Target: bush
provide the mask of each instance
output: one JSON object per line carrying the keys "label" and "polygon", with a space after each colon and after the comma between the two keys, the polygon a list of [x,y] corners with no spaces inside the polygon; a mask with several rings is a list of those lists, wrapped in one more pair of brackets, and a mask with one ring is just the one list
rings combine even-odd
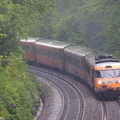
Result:
{"label": "bush", "polygon": [[23,61],[21,56],[10,55],[12,56],[2,58],[4,57],[1,56],[0,59],[0,97],[0,117],[4,118],[6,120],[31,120],[33,117],[33,107],[35,103],[39,96],[38,93],[38,89],[37,89],[40,84],[39,84],[34,80],[32,75],[30,75],[27,71],[27,67],[25,62]]}

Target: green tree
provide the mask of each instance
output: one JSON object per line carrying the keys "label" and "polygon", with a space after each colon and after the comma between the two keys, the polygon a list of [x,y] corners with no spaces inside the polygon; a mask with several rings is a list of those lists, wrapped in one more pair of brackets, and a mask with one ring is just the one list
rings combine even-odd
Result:
{"label": "green tree", "polygon": [[109,1],[111,0],[104,0],[98,1],[94,0],[90,1],[86,0],[86,7],[90,10],[91,16],[92,17],[97,21],[98,21],[103,28],[102,33],[101,31],[101,36],[105,37],[104,38],[104,42],[105,44],[104,46],[105,50],[114,54],[117,56],[119,56],[120,54],[120,48],[119,50],[120,41],[119,37],[120,33],[120,14],[119,10],[120,6],[120,1],[118,0],[117,1],[113,0]]}
{"label": "green tree", "polygon": [[57,8],[56,13],[53,17],[55,18],[48,24],[52,26],[48,27],[50,28],[52,32],[47,33],[47,27],[48,22],[46,19],[43,27],[46,32],[45,34],[43,35],[47,37],[47,35],[51,36],[51,38],[55,38],[61,40],[73,42],[80,44],[82,43],[86,45],[95,49],[100,49],[111,53],[117,56],[119,56],[120,54],[119,50],[120,51],[119,47],[120,41],[119,37],[120,33],[120,14],[119,10],[120,6],[120,1],[118,0],[98,0],[100,1],[92,0],[80,0],[82,1],[74,0],[56,0],[56,6]]}
{"label": "green tree", "polygon": [[[0,57],[0,78],[0,113],[0,117],[2,117],[6,120],[31,120],[33,117],[34,105],[36,101],[37,101],[39,96],[37,88],[40,87],[40,83],[38,83],[34,80],[32,75],[28,74],[27,69],[27,65],[26,67],[25,63],[20,56],[10,55],[12,56],[7,57],[3,59],[3,57]],[[3,67],[2,66],[2,62],[7,62],[7,65]]]}
{"label": "green tree", "polygon": [[35,1],[29,0],[18,0],[20,1],[12,0],[1,0],[0,3],[0,53],[1,55],[6,54],[8,54],[13,51],[16,50],[18,41],[20,38],[21,37],[27,37],[31,29],[35,29],[36,27],[41,25],[42,18],[45,13],[49,8],[53,6],[54,2],[54,0],[33,0]]}

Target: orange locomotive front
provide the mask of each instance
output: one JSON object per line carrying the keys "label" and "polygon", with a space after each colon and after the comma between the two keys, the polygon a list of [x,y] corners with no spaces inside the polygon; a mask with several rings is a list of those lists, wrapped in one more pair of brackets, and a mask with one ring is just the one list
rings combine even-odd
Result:
{"label": "orange locomotive front", "polygon": [[118,95],[116,96],[120,95],[120,62],[115,61],[115,60],[111,62],[110,60],[106,60],[108,61],[101,62],[95,65],[94,68],[94,88],[95,92],[100,93],[105,93],[103,92],[110,93],[114,93],[114,95]]}

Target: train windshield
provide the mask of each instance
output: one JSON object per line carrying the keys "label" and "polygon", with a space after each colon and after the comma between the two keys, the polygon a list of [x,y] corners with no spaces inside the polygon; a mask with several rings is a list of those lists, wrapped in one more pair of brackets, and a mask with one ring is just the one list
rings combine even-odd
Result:
{"label": "train windshield", "polygon": [[104,77],[104,73],[103,70],[96,70],[95,73],[95,78],[103,78]]}
{"label": "train windshield", "polygon": [[120,69],[116,69],[116,77],[120,77]]}
{"label": "train windshield", "polygon": [[104,78],[114,78],[115,76],[115,71],[113,70],[104,70]]}
{"label": "train windshield", "polygon": [[120,77],[120,69],[113,69],[115,70],[111,69],[113,70],[96,70],[95,73],[95,78],[111,78]]}

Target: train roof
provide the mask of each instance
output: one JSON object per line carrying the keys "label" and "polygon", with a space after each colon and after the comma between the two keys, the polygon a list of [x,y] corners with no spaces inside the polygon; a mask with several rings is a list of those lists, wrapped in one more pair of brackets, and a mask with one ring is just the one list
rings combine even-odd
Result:
{"label": "train roof", "polygon": [[85,60],[93,66],[95,66],[102,63],[102,64],[105,63],[111,62],[112,63],[116,63],[119,61],[117,60],[111,55],[106,53],[102,53],[98,51],[94,51],[93,49],[82,46],[78,46],[72,45],[74,46],[70,46],[66,48],[65,47],[65,51],[78,55],[80,55],[80,56],[85,58]]}
{"label": "train roof", "polygon": [[92,64],[90,65],[95,65],[93,66],[100,64],[98,65],[102,64],[113,63],[118,63],[119,61],[112,56],[112,55],[104,53],[96,52],[92,52],[94,53],[91,53],[85,56],[85,59],[90,63]]}
{"label": "train roof", "polygon": [[64,48],[70,45],[70,44],[62,41],[58,41],[54,40],[44,39],[45,40],[36,41],[35,44],[38,45],[42,45],[50,47],[59,48]]}
{"label": "train roof", "polygon": [[77,55],[83,56],[87,56],[86,55],[91,53],[92,51],[92,49],[82,46],[78,46],[72,45],[74,46],[70,46],[66,48],[65,47],[65,51],[73,53]]}
{"label": "train roof", "polygon": [[24,42],[34,42],[38,40],[41,40],[43,38],[35,37],[30,37],[27,39],[22,39],[19,41]]}
{"label": "train roof", "polygon": [[96,64],[95,57],[97,54],[93,53],[91,53],[85,56],[85,60],[89,62],[90,64],[94,66]]}

